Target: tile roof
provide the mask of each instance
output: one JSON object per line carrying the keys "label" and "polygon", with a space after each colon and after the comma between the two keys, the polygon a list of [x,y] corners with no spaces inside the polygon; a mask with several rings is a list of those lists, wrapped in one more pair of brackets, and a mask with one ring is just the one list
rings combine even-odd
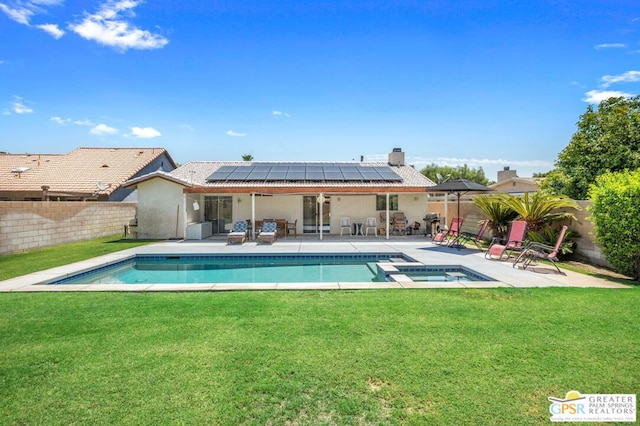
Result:
{"label": "tile roof", "polygon": [[[350,165],[357,164],[363,167],[376,167],[387,166],[399,175],[403,180],[395,182],[375,181],[293,181],[282,180],[278,181],[216,181],[207,181],[208,177],[222,166],[242,166],[258,164],[273,164],[281,162],[254,162],[232,161],[221,162],[209,161],[195,161],[190,162],[171,172],[172,176],[185,182],[190,182],[197,186],[209,188],[237,188],[268,187],[279,188],[288,187],[292,188],[301,187],[335,187],[336,189],[355,186],[370,188],[382,187],[386,188],[391,187],[425,187],[432,186],[436,184],[411,166],[390,166],[385,162],[331,162],[331,164],[342,165]],[[289,164],[313,165],[315,163],[328,163],[326,162],[294,162],[288,161]]]}
{"label": "tile roof", "polygon": [[[67,154],[0,154],[0,193],[28,192],[41,193],[44,185],[48,186],[51,194],[59,193],[68,194],[93,194],[97,189],[97,181],[110,186],[100,193],[108,195],[161,155],[165,154],[173,161],[164,148],[79,148]],[[27,169],[22,173],[15,171]]]}

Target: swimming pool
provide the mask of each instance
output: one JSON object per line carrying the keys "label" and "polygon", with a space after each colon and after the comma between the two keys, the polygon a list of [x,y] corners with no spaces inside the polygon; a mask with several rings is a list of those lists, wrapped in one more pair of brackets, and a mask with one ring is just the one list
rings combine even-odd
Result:
{"label": "swimming pool", "polygon": [[290,283],[321,282],[379,282],[386,281],[385,275],[381,273],[376,266],[378,262],[413,262],[411,258],[401,253],[368,253],[366,254],[296,254],[248,255],[141,255],[51,282],[48,284],[130,284],[151,283],[155,284],[176,283]]}
{"label": "swimming pool", "polygon": [[449,266],[425,265],[402,253],[322,254],[208,255],[191,254],[187,255],[147,255],[141,254],[116,262],[48,282],[48,284],[212,284],[333,283],[393,282],[404,281],[423,282],[427,281],[446,282],[492,281],[492,279],[460,265]]}

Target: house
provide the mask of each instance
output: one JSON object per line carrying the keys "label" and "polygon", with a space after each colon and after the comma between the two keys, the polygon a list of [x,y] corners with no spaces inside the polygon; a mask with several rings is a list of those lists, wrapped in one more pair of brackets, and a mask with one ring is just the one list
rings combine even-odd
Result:
{"label": "house", "polygon": [[67,154],[0,154],[0,200],[7,201],[51,200],[70,201],[136,201],[132,189],[122,187],[124,181],[159,170],[169,172],[177,168],[176,164],[164,148],[79,148]]}
{"label": "house", "polygon": [[539,188],[539,181],[533,178],[526,178],[518,177],[516,170],[511,170],[509,166],[505,166],[503,170],[497,172],[497,182],[488,186],[497,192],[508,193],[515,195],[522,195],[528,192],[536,192]]}
{"label": "house", "polygon": [[191,162],[171,172],[158,171],[132,179],[124,186],[138,189],[138,238],[176,238],[199,239],[215,234],[227,233],[235,221],[250,220],[252,224],[265,218],[280,219],[294,225],[296,234],[317,234],[321,240],[324,234],[341,234],[342,218],[349,218],[351,222],[361,224],[367,217],[375,217],[379,230],[389,234],[390,218],[396,213],[404,213],[409,223],[421,222],[427,210],[427,187],[435,185],[432,181],[404,162],[404,152],[396,147],[388,156],[388,162],[256,162],[198,161]]}

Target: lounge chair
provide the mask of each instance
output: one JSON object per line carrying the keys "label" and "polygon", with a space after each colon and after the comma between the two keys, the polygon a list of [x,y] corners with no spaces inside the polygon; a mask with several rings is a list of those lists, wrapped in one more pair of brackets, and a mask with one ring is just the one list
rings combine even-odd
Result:
{"label": "lounge chair", "polygon": [[492,260],[507,260],[514,251],[521,251],[524,246],[524,240],[527,229],[527,221],[513,221],[510,228],[509,234],[507,239],[503,240],[496,237],[493,238],[488,250],[485,254],[485,258]]}
{"label": "lounge chair", "polygon": [[488,219],[483,221],[477,234],[473,234],[468,232],[460,232],[458,237],[452,241],[453,242],[448,245],[452,246],[456,246],[460,249],[465,243],[469,242],[473,243],[480,251],[484,251],[483,250],[479,243],[480,243],[489,223]]}
{"label": "lounge chair", "polygon": [[233,224],[232,231],[228,235],[227,244],[237,243],[242,244],[246,241],[248,228],[248,225],[246,221],[238,221]]}
{"label": "lounge chair", "polygon": [[277,237],[277,226],[276,222],[263,222],[262,229],[256,238],[257,243],[268,243],[272,244],[276,241]]}
{"label": "lounge chair", "polygon": [[340,223],[340,235],[342,236],[345,229],[348,231],[349,235],[352,235],[352,232],[351,221],[349,217],[342,217]]}
{"label": "lounge chair", "polygon": [[533,261],[540,259],[550,261],[553,265],[557,269],[558,273],[562,273],[556,263],[559,259],[557,257],[559,253],[560,247],[563,241],[568,227],[565,224],[562,228],[557,240],[555,246],[551,246],[540,243],[534,242],[529,243],[522,251],[514,262],[514,268],[520,262],[522,262],[522,269],[526,269]]}
{"label": "lounge chair", "polygon": [[448,244],[450,240],[457,238],[458,235],[463,222],[463,217],[454,217],[452,220],[451,225],[448,230],[443,230],[441,231],[433,237],[432,242],[436,244],[441,244],[446,243]]}

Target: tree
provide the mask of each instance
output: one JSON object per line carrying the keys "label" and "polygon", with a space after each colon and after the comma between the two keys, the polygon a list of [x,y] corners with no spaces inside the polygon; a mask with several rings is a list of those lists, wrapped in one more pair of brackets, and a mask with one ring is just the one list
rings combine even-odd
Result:
{"label": "tree", "polygon": [[479,195],[472,198],[473,204],[483,211],[489,220],[489,228],[492,230],[495,237],[502,238],[506,235],[510,223],[517,217],[517,213],[504,204],[498,194],[493,194],[489,195]]}
{"label": "tree", "polygon": [[464,178],[478,183],[486,186],[492,182],[486,177],[482,167],[474,168],[469,168],[467,165],[455,167],[445,166],[440,166],[433,163],[420,170],[422,174],[438,184],[437,173],[445,177],[449,176],[452,178]]}
{"label": "tree", "polygon": [[574,199],[586,199],[590,185],[600,175],[606,172],[615,172],[627,169],[636,169],[640,167],[640,96],[627,99],[620,97],[603,100],[595,110],[594,105],[589,105],[577,124],[578,128],[567,147],[559,153],[556,163],[556,167],[543,182],[542,187],[556,194],[564,194]]}
{"label": "tree", "polygon": [[250,154],[244,154],[246,155],[242,155],[242,157],[243,161],[248,162],[249,162],[253,161],[254,157]]}
{"label": "tree", "polygon": [[596,236],[596,241],[608,260],[620,273],[631,276],[636,280],[640,280],[640,216],[640,169],[636,170],[613,173],[606,173],[598,177],[595,184],[590,187],[589,197],[593,204],[589,209],[592,215]]}

